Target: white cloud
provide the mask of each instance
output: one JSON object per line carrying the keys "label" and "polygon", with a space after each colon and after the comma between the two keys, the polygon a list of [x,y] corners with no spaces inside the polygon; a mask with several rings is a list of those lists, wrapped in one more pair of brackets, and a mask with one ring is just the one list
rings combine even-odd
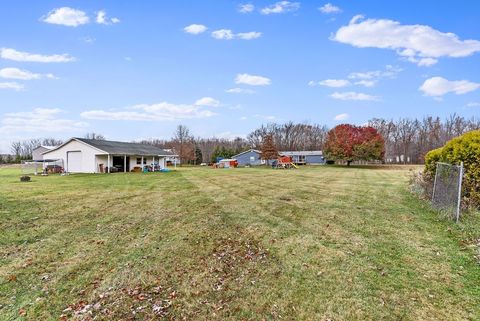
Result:
{"label": "white cloud", "polygon": [[254,11],[255,7],[253,4],[240,4],[238,7],[238,11],[241,13],[250,13]]}
{"label": "white cloud", "polygon": [[260,32],[249,32],[245,33],[240,33],[236,34],[236,38],[240,39],[247,40],[255,39],[261,37],[262,33]]}
{"label": "white cloud", "polygon": [[262,8],[260,12],[265,15],[274,14],[284,13],[298,10],[300,6],[300,2],[280,1],[276,3],[266,7]]}
{"label": "white cloud", "polygon": [[217,114],[196,104],[174,104],[166,102],[161,102],[156,104],[142,104],[115,110],[90,110],[81,113],[81,117],[86,119],[107,120],[143,121],[172,121],[186,119],[191,119],[208,118]]}
{"label": "white cloud", "polygon": [[199,24],[192,24],[190,25],[185,27],[184,30],[187,34],[188,33],[196,35],[204,32],[208,29],[205,25]]}
{"label": "white cloud", "polygon": [[198,99],[195,103],[195,105],[200,106],[205,106],[216,107],[220,106],[220,102],[217,100],[211,97],[205,97]]}
{"label": "white cloud", "polygon": [[56,77],[51,74],[43,74],[33,73],[29,71],[16,68],[2,68],[4,69],[0,69],[0,77],[3,78],[9,79],[30,80],[35,79],[48,78],[52,79]]}
{"label": "white cloud", "polygon": [[10,134],[15,132],[22,133],[28,132],[32,133],[59,132],[76,130],[88,127],[87,123],[79,121],[61,118],[58,115],[64,112],[60,109],[54,108],[51,109],[47,108],[37,108],[27,112],[8,113],[3,115],[0,124],[0,133],[6,133]]}
{"label": "white cloud", "polygon": [[460,40],[456,34],[441,32],[426,25],[403,25],[396,21],[385,19],[370,19],[364,20],[363,16],[359,15],[352,18],[349,24],[340,28],[332,38],[333,40],[361,48],[365,48],[369,47],[395,50],[397,54],[411,62],[418,64],[420,66],[430,66],[436,63],[440,57],[465,57],[471,55],[476,52],[480,51],[480,41],[474,40]]}
{"label": "white cloud", "polygon": [[343,114],[339,114],[334,117],[334,120],[338,121],[342,121],[347,119],[349,118],[349,114],[345,113],[341,113]]}
{"label": "white cloud", "polygon": [[327,79],[325,80],[316,82],[312,81],[309,82],[309,85],[312,86],[319,85],[328,87],[337,88],[348,86],[351,84],[350,81],[343,79]]}
{"label": "white cloud", "polygon": [[395,78],[398,73],[402,71],[402,69],[397,66],[387,65],[386,65],[384,70],[379,70],[363,72],[353,72],[348,75],[349,80],[350,79],[354,79],[369,80],[383,78]]}
{"label": "white cloud", "polygon": [[115,18],[108,18],[105,10],[101,10],[97,12],[96,19],[96,23],[98,24],[102,24],[106,25],[115,24],[120,22],[120,19],[113,17]]}
{"label": "white cloud", "polygon": [[442,77],[433,77],[426,80],[419,89],[426,95],[434,97],[440,97],[448,93],[454,93],[458,95],[465,94],[476,90],[480,88],[480,83],[476,83],[465,80],[454,81],[450,81]]}
{"label": "white cloud", "polygon": [[384,70],[379,70],[363,72],[353,72],[348,75],[347,79],[328,79],[321,81],[309,81],[308,86],[325,86],[335,88],[339,88],[348,86],[353,85],[368,87],[374,87],[378,81],[382,78],[395,78],[396,76],[402,69],[396,66],[386,65]]}
{"label": "white cloud", "polygon": [[356,85],[360,85],[366,87],[374,87],[376,84],[376,80],[360,80],[353,83]]}
{"label": "white cloud", "polygon": [[271,84],[271,80],[269,78],[261,76],[246,74],[248,73],[243,73],[245,74],[237,74],[235,81],[236,84],[244,84],[254,86],[264,86],[269,85]]}
{"label": "white cloud", "polygon": [[340,13],[342,10],[337,6],[332,5],[331,3],[328,3],[319,8],[320,11],[325,14],[331,14]]}
{"label": "white cloud", "polygon": [[24,87],[23,85],[16,82],[0,82],[0,89],[9,89],[17,91],[21,91],[25,88]]}
{"label": "white cloud", "polygon": [[480,103],[478,102],[470,102],[465,105],[467,107],[480,107]]}
{"label": "white cloud", "polygon": [[238,94],[243,94],[241,93],[248,94],[252,94],[256,92],[254,90],[248,89],[236,87],[236,88],[227,89],[225,92],[229,93]]}
{"label": "white cloud", "polygon": [[234,39],[235,36],[231,29],[221,29],[220,30],[216,30],[211,33],[211,36],[216,39],[223,40],[229,40]]}
{"label": "white cloud", "polygon": [[0,48],[0,58],[23,62],[38,62],[47,63],[68,62],[75,61],[75,58],[67,54],[44,55],[28,53],[29,52],[21,52],[14,49],[8,48]]}
{"label": "white cloud", "polygon": [[349,100],[368,101],[377,101],[380,99],[376,96],[373,96],[368,94],[355,92],[334,92],[334,93],[330,95],[330,97],[335,99],[342,100]]}
{"label": "white cloud", "polygon": [[259,38],[263,34],[260,32],[255,32],[255,31],[243,33],[239,33],[235,34],[232,30],[228,29],[220,29],[212,32],[211,35],[214,38],[220,40],[230,40],[235,39],[250,40]]}
{"label": "white cloud", "polygon": [[41,18],[41,21],[52,24],[64,25],[65,26],[75,27],[89,23],[89,18],[84,11],[79,10],[68,7],[60,7],[62,8],[57,8],[51,11],[45,16]]}

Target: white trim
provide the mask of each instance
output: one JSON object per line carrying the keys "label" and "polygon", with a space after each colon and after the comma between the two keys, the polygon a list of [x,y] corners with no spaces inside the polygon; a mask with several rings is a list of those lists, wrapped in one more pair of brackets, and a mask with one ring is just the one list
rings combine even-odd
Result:
{"label": "white trim", "polygon": [[95,149],[103,153],[105,155],[109,153],[105,151],[100,149],[81,140],[76,138],[71,138],[66,142],[60,145],[55,147],[55,148],[50,150],[43,153],[41,154],[44,155],[59,149],[64,146],[68,144],[72,141],[76,141],[84,144],[85,145]]}

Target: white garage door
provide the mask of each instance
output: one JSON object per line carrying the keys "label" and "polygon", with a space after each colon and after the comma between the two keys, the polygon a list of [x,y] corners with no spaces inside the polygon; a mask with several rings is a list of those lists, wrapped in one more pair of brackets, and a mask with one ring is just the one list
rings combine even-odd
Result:
{"label": "white garage door", "polygon": [[68,172],[72,172],[73,173],[77,172],[82,172],[82,152],[80,151],[71,151],[73,152],[68,152],[67,161],[68,162],[67,167]]}

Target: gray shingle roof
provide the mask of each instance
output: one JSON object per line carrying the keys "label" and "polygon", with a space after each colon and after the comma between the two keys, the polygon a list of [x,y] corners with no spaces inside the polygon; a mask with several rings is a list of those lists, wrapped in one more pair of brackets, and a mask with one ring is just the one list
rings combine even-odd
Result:
{"label": "gray shingle roof", "polygon": [[75,139],[97,148],[110,154],[127,155],[152,156],[160,156],[158,155],[167,156],[174,155],[174,153],[165,150],[151,145],[136,143],[131,143],[114,141],[100,140],[89,139],[81,138],[75,138]]}

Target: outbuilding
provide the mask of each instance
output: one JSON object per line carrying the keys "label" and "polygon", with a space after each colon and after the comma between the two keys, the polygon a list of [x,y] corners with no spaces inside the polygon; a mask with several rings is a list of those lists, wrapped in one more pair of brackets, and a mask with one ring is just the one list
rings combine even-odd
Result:
{"label": "outbuilding", "polygon": [[172,158],[177,157],[172,152],[150,145],[144,144],[80,138],[71,138],[63,144],[43,153],[43,158],[55,159],[59,159],[63,160],[64,167],[65,172],[74,173],[90,173],[113,172],[129,172],[135,168],[142,169],[146,166],[156,167],[162,169],[166,167],[166,157]]}

